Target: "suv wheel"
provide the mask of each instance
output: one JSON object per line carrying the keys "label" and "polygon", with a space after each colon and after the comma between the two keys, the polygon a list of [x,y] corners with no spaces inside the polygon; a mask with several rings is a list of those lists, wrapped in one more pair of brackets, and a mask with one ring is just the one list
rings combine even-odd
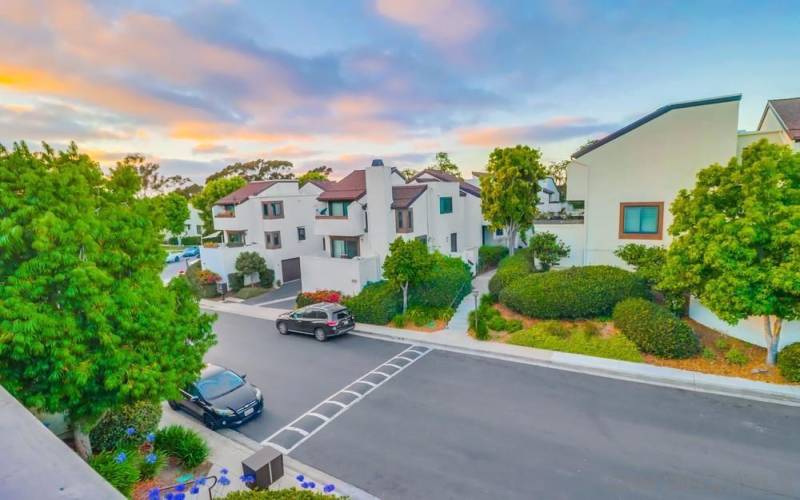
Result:
{"label": "suv wheel", "polygon": [[327,336],[325,332],[322,328],[316,328],[314,332],[314,336],[318,341],[323,342],[327,339]]}
{"label": "suv wheel", "polygon": [[285,322],[279,322],[277,325],[278,332],[282,335],[286,335],[289,333],[288,328]]}
{"label": "suv wheel", "polygon": [[215,419],[208,414],[204,414],[203,421],[205,426],[210,429],[212,430],[216,430],[217,426]]}

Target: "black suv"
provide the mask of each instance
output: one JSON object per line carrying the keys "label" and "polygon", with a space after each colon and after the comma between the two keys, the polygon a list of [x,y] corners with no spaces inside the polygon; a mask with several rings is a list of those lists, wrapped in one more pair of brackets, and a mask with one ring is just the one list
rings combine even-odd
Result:
{"label": "black suv", "polygon": [[263,410],[263,396],[259,389],[245,381],[246,374],[240,375],[228,369],[219,366],[208,364],[202,371],[199,379],[181,392],[182,399],[168,401],[170,407],[176,410],[183,410],[202,420],[207,427],[214,429],[219,427],[236,426],[260,415]]}
{"label": "black suv", "polygon": [[317,340],[324,341],[329,337],[343,334],[354,329],[355,324],[352,315],[348,309],[340,304],[330,303],[317,303],[280,315],[276,322],[277,331],[284,335],[293,332],[314,335]]}

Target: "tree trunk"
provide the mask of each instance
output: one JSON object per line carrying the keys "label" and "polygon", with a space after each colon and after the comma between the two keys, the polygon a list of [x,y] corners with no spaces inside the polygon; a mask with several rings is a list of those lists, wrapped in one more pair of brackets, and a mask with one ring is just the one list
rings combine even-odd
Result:
{"label": "tree trunk", "polygon": [[782,319],[778,317],[775,317],[774,323],[771,323],[769,315],[763,317],[764,333],[767,348],[766,361],[767,365],[774,366],[776,362],[781,331],[782,329]]}
{"label": "tree trunk", "polygon": [[403,296],[403,313],[405,313],[407,309],[408,297],[408,282],[407,282],[402,286]]}
{"label": "tree trunk", "polygon": [[509,251],[509,255],[514,255],[516,248],[515,242],[516,244],[516,228],[513,226],[507,226],[507,243]]}
{"label": "tree trunk", "polygon": [[71,426],[75,449],[79,456],[80,456],[87,461],[92,454],[92,450],[89,433],[82,430],[80,423],[71,422]]}

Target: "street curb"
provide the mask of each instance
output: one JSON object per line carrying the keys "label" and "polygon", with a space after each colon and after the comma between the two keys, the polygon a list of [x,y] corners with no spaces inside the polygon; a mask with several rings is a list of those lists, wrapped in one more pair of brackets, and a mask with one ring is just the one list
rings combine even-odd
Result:
{"label": "street curb", "polygon": [[[337,494],[356,500],[379,500],[379,498],[351,484],[345,482],[327,473],[299,461],[287,455],[283,454],[285,469],[295,471],[291,474],[303,474],[328,484],[335,484]],[[217,432],[226,438],[250,449],[255,452],[266,446],[232,429],[219,429]]]}
{"label": "street curb", "polygon": [[[528,356],[507,352],[499,352],[465,346],[459,346],[433,339],[424,339],[386,332],[364,331],[363,325],[359,324],[356,330],[351,333],[370,338],[417,344],[436,349],[510,361],[579,373],[653,385],[740,398],[790,406],[800,406],[800,386],[782,386],[739,378],[699,373],[672,368],[600,358],[575,354],[529,348],[531,352]],[[545,357],[536,356],[535,350],[547,353]]]}

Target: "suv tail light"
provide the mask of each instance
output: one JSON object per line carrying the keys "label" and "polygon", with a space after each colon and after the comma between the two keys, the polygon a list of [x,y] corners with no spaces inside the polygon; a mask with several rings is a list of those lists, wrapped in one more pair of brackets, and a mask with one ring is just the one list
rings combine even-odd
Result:
{"label": "suv tail light", "polygon": [[338,321],[328,321],[326,325],[332,327],[338,325]]}

